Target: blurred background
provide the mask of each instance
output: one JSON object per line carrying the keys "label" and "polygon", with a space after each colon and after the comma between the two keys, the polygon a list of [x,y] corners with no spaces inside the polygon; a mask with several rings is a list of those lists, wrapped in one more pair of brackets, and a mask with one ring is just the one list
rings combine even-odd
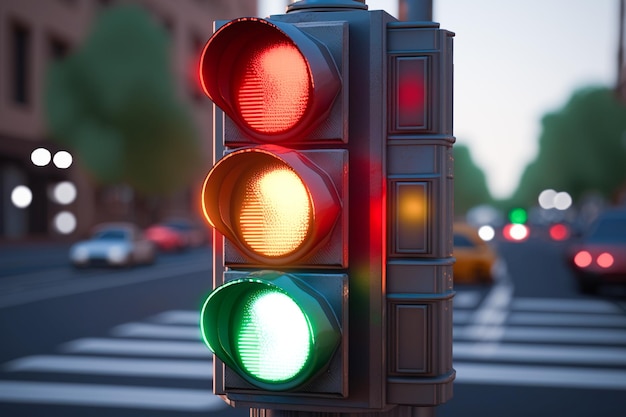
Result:
{"label": "blurred background", "polygon": [[197,216],[199,207],[197,190],[212,161],[212,105],[200,90],[197,76],[198,54],[211,33],[213,20],[256,14],[256,2],[252,0],[206,1],[68,1],[3,1],[0,7],[2,52],[2,92],[0,100],[0,188],[2,195],[0,210],[0,240],[60,238],[84,235],[94,225],[104,221],[122,220],[135,222],[144,227],[169,215]]}
{"label": "blurred background", "polygon": [[[238,1],[109,1],[65,0],[40,2],[7,0],[2,2],[0,126],[0,241],[71,238],[82,236],[102,221],[132,221],[144,227],[171,216],[199,217],[199,186],[212,161],[211,103],[198,88],[197,55],[212,32],[212,20],[248,15],[264,16],[284,12],[287,0]],[[558,216],[574,219],[581,211],[596,210],[598,205],[623,205],[626,198],[626,123],[623,60],[623,2],[554,1],[545,6],[540,0],[503,8],[494,0],[482,0],[468,5],[452,0],[433,2],[433,19],[455,33],[455,151],[456,167],[455,215],[461,220],[471,208],[488,204],[506,216],[513,208],[537,209],[539,194],[546,189],[569,194],[572,206]],[[383,9],[403,20],[408,3],[376,0],[368,2],[370,9]]]}
{"label": "blurred background", "polygon": [[[200,90],[197,71],[199,54],[211,34],[214,20],[284,13],[288,0],[1,0],[0,5],[0,332],[0,415],[85,415],[166,416],[206,413],[243,417],[248,410],[232,410],[211,395],[211,356],[200,340],[197,312],[211,284],[210,233],[200,213],[200,188],[212,162],[212,104]],[[455,168],[454,281],[454,358],[457,375],[454,400],[438,409],[441,415],[586,415],[622,416],[626,374],[626,78],[624,31],[626,0],[529,0],[525,2],[433,0],[433,20],[455,33],[454,148]],[[372,0],[365,3],[405,21],[409,0]]]}

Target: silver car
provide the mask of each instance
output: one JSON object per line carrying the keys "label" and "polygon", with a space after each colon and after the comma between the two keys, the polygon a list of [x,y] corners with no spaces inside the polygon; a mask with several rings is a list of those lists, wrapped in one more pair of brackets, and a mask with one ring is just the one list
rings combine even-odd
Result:
{"label": "silver car", "polygon": [[70,260],[75,267],[82,267],[91,265],[116,266],[128,266],[154,263],[156,256],[156,249],[153,243],[145,238],[139,228],[130,223],[109,223],[96,226],[90,239],[78,242],[70,247]]}

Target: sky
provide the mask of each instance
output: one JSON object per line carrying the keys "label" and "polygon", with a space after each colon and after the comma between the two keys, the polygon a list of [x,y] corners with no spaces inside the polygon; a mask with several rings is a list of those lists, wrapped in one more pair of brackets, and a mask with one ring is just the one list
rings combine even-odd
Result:
{"label": "sky", "polygon": [[[475,163],[485,172],[490,191],[495,198],[508,198],[515,190],[526,165],[534,160],[537,155],[542,116],[560,110],[577,89],[593,86],[613,87],[617,76],[618,14],[619,0],[433,0],[433,20],[443,28],[455,32],[454,49],[454,133],[458,143],[468,146]],[[259,16],[283,13],[287,0],[259,0]],[[398,6],[395,0],[365,0],[370,10],[383,9],[397,17]]]}

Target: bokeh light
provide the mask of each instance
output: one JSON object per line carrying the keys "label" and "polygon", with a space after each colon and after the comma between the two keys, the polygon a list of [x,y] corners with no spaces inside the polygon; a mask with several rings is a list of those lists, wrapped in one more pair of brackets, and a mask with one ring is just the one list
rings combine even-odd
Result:
{"label": "bokeh light", "polygon": [[31,154],[31,160],[34,165],[39,166],[45,166],[49,164],[52,158],[50,151],[44,148],[36,148]]}
{"label": "bokeh light", "polygon": [[65,211],[60,212],[54,217],[53,222],[54,229],[58,232],[62,234],[69,234],[73,232],[76,228],[77,223],[76,218],[71,212]]}
{"label": "bokeh light", "polygon": [[56,167],[61,169],[65,169],[70,167],[73,161],[72,155],[68,152],[66,151],[59,151],[54,155],[53,162]]}
{"label": "bokeh light", "polygon": [[588,267],[592,262],[592,258],[591,254],[587,251],[581,251],[576,254],[574,258],[574,262],[578,267],[583,268]]}
{"label": "bokeh light", "polygon": [[553,240],[558,241],[566,240],[569,236],[570,234],[569,229],[566,225],[559,223],[555,224],[550,227],[549,232],[550,236]]}
{"label": "bokeh light", "polygon": [[490,241],[494,239],[495,235],[495,230],[492,226],[486,225],[482,226],[478,229],[478,234],[480,238],[484,241]]}
{"label": "bokeh light", "polygon": [[514,241],[523,241],[529,237],[529,231],[528,227],[522,224],[517,224],[511,223],[513,224],[508,224],[504,227],[503,231],[503,235],[507,240]]}
{"label": "bokeh light", "polygon": [[606,252],[605,252],[601,254],[600,254],[597,259],[597,263],[600,267],[604,268],[608,268],[612,266],[614,262],[614,258],[613,257],[610,253]]}
{"label": "bokeh light", "polygon": [[11,200],[14,205],[19,208],[24,208],[28,207],[31,203],[33,198],[32,191],[26,186],[22,185],[18,185],[12,190],[11,195]]}
{"label": "bokeh light", "polygon": [[519,224],[523,224],[527,221],[528,217],[526,210],[522,208],[516,208],[512,210],[511,210],[509,214],[509,218],[511,222],[512,223]]}
{"label": "bokeh light", "polygon": [[572,198],[569,193],[565,192],[560,192],[555,195],[554,200],[554,207],[559,210],[565,210],[569,209],[572,204]]}
{"label": "bokeh light", "polygon": [[546,189],[540,193],[538,198],[538,202],[541,208],[545,209],[549,209],[554,208],[554,199],[557,193],[555,190],[551,189]]}
{"label": "bokeh light", "polygon": [[59,204],[66,205],[70,204],[75,201],[77,194],[76,186],[72,182],[68,181],[64,181],[57,184],[54,188],[52,194],[53,200]]}
{"label": "bokeh light", "polygon": [[563,192],[558,192],[552,189],[546,189],[539,194],[538,200],[540,207],[546,210],[555,209],[563,211],[569,209],[573,202],[571,195],[569,193],[562,191]]}

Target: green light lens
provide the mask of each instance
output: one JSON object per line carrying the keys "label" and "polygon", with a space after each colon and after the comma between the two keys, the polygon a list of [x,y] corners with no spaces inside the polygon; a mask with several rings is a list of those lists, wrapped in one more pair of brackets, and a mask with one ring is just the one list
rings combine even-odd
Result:
{"label": "green light lens", "polygon": [[237,355],[243,369],[252,376],[267,382],[282,382],[296,377],[306,365],[310,355],[312,340],[310,329],[307,319],[298,305],[289,296],[275,289],[263,289],[253,293],[241,311],[240,324],[234,335]]}
{"label": "green light lens", "polygon": [[[240,278],[232,279],[212,291],[204,304],[201,315],[201,330],[204,341],[209,348],[224,364],[247,382],[258,388],[274,391],[291,390],[308,382],[327,368],[341,341],[341,328],[329,300],[315,288],[299,277],[276,271],[253,271]],[[330,280],[319,286],[332,295],[344,294],[346,278],[342,275],[340,280]]]}

